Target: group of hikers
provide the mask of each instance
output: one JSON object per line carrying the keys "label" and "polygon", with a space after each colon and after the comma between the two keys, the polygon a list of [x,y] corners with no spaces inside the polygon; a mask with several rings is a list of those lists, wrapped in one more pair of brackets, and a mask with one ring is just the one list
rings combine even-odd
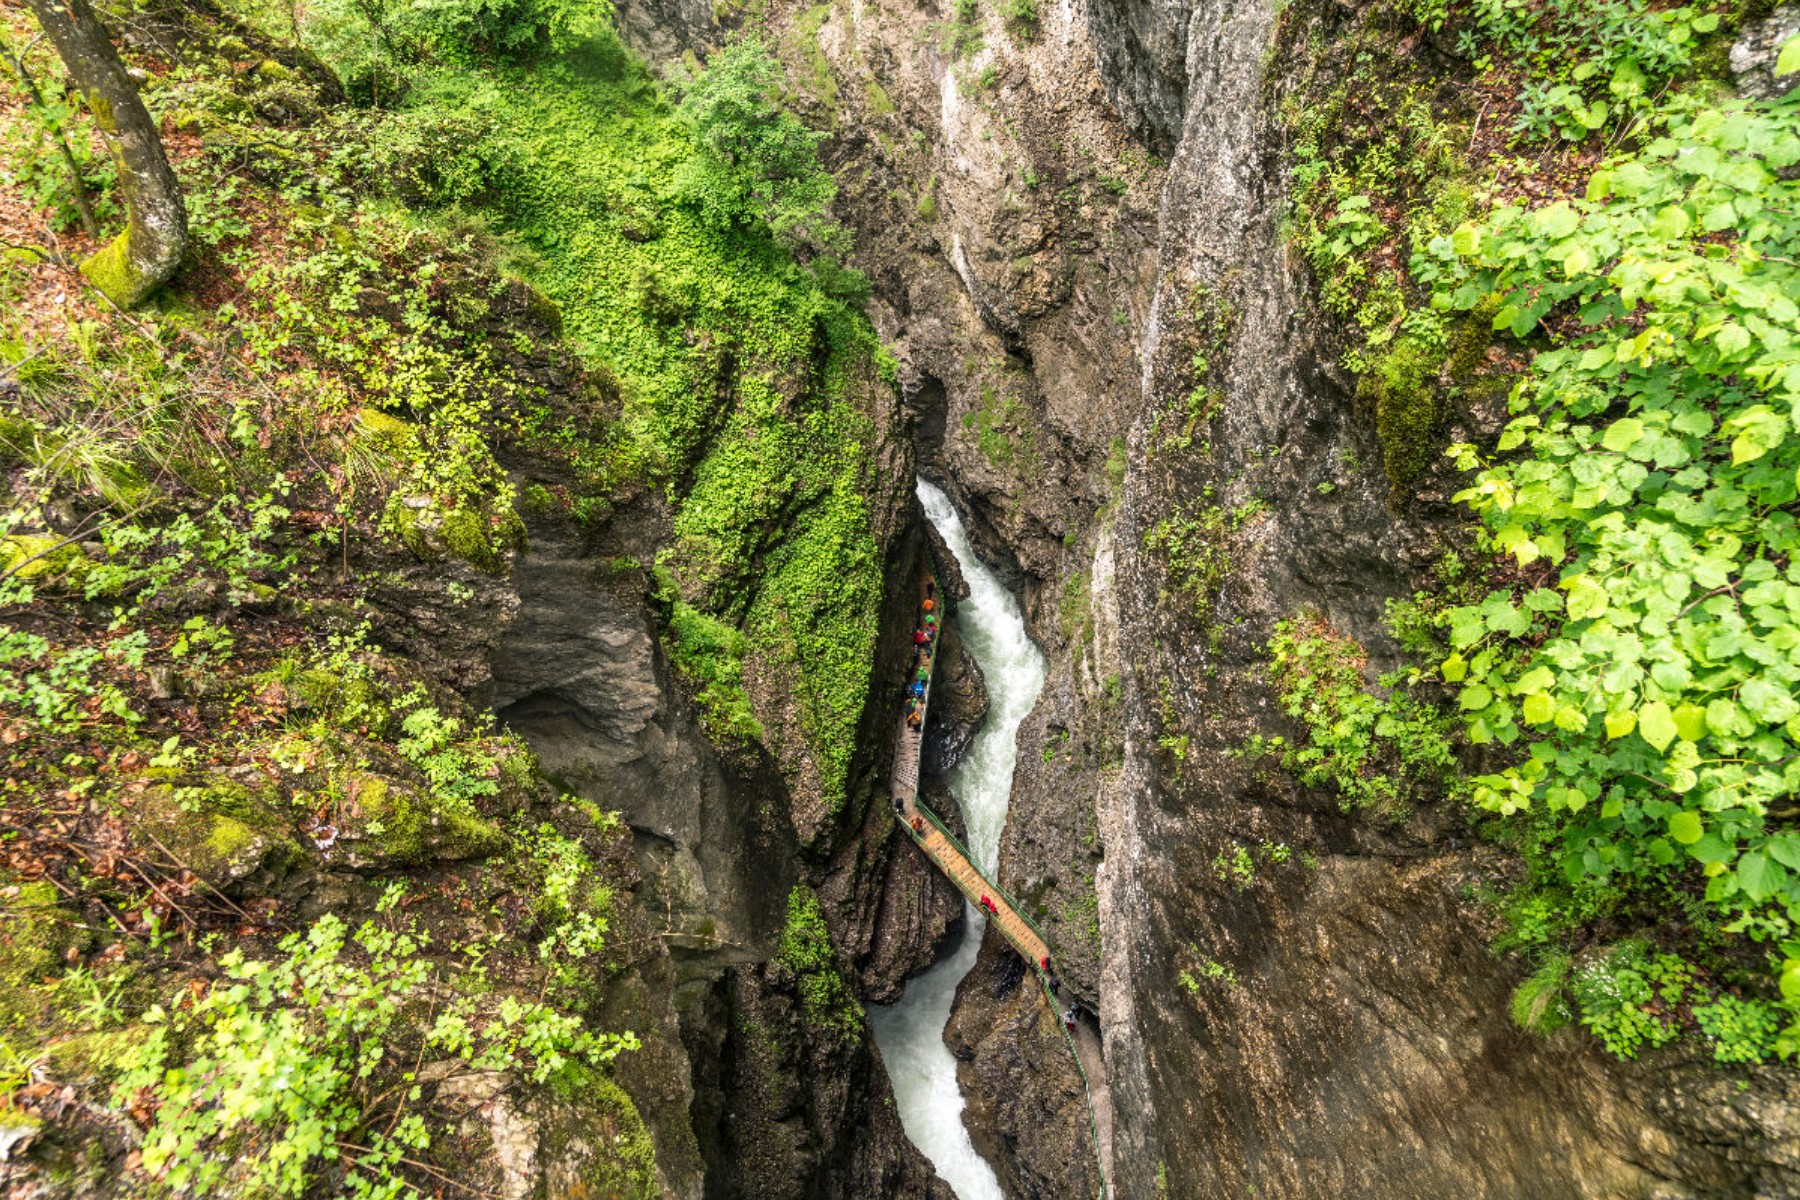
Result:
{"label": "group of hikers", "polygon": [[[921,620],[913,635],[913,657],[905,690],[906,704],[905,721],[909,729],[917,730],[922,727],[927,693],[939,631],[939,618],[935,583],[927,580],[926,593],[921,605]],[[1051,995],[1060,997],[1060,982],[1052,971],[1048,955],[1043,955],[1037,965],[1045,975]],[[998,905],[990,895],[984,893],[979,896],[979,906],[989,917],[1000,917]],[[1079,1005],[1072,1004],[1060,1014],[1066,1027],[1073,1032],[1079,1015]],[[919,813],[913,812],[908,823],[914,834],[921,838],[925,836],[925,822]],[[893,803],[897,814],[906,817],[906,802],[896,794]]]}
{"label": "group of hikers", "polygon": [[922,602],[922,622],[913,635],[913,658],[906,691],[906,710],[905,717],[907,728],[917,730],[923,726],[925,701],[938,634],[938,618],[934,582],[926,581],[926,598]]}

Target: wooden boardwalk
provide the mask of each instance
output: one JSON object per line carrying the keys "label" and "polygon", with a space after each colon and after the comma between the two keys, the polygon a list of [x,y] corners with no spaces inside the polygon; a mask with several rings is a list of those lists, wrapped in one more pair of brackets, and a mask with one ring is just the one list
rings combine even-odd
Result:
{"label": "wooden boardwalk", "polygon": [[[1103,1102],[1097,1105],[1088,1060],[1099,1071],[1104,1071],[1097,1037],[1081,1022],[1073,1030],[1064,1022],[1063,1005],[1070,1003],[1054,981],[1054,954],[1048,940],[1012,897],[979,869],[967,848],[918,797],[918,777],[924,719],[928,710],[932,672],[928,668],[923,678],[924,693],[918,702],[919,728],[910,728],[903,713],[898,725],[892,775],[892,798],[896,817],[914,841],[975,907],[986,909],[987,919],[1025,960],[1041,986],[1043,998],[1062,1027],[1088,1095],[1089,1123],[1101,1176],[1100,1197],[1107,1197],[1106,1169],[1112,1143],[1111,1108],[1102,1076],[1100,1087]],[[920,582],[920,602],[938,595],[934,580]],[[929,645],[935,667],[936,639]],[[1085,1036],[1085,1042],[1078,1044],[1077,1033]]]}

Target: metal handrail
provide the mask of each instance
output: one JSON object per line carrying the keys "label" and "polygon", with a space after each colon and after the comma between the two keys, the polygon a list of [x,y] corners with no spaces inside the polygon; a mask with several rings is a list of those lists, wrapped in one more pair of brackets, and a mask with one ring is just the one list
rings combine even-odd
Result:
{"label": "metal handrail", "polygon": [[993,880],[979,864],[968,847],[921,801],[915,798],[914,806],[923,815],[958,849],[973,870],[992,891],[1005,901],[1022,922],[1032,931],[1049,951],[1056,949],[1053,943],[1013,896]]}

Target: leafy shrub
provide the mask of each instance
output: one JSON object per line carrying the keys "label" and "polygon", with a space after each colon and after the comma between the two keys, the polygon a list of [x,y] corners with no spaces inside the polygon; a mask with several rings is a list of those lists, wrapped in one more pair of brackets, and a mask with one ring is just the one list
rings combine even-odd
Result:
{"label": "leafy shrub", "polygon": [[[403,1162],[430,1146],[430,1133],[409,1068],[418,1058],[396,1041],[421,1023],[424,998],[442,987],[441,969],[423,955],[427,939],[367,924],[351,938],[340,920],[327,914],[305,933],[290,935],[279,944],[285,958],[262,962],[233,951],[218,960],[225,976],[198,998],[171,1011],[156,1007],[145,1017],[150,1033],[131,1051],[115,1097],[120,1104],[148,1102],[155,1110],[141,1148],[143,1168],[174,1193],[208,1194],[227,1186],[245,1192],[300,1196],[334,1163],[348,1195],[387,1198],[406,1193]],[[452,994],[440,1000],[422,1045],[490,1070],[517,1070],[542,1083],[572,1061],[599,1066],[637,1043],[633,1036],[592,1033],[577,1018],[506,996],[496,1006],[474,996]]]}
{"label": "leafy shrub", "polygon": [[1519,1028],[1542,1035],[1548,1034],[1568,1024],[1574,1018],[1563,990],[1569,977],[1570,961],[1566,955],[1554,954],[1549,957],[1514,991],[1511,1001],[1511,1017]]}
{"label": "leafy shrub", "polygon": [[1448,739],[1453,722],[1430,704],[1401,689],[1401,676],[1383,677],[1384,696],[1371,693],[1363,682],[1363,652],[1354,640],[1336,633],[1318,617],[1307,616],[1280,622],[1269,645],[1272,676],[1284,711],[1303,725],[1306,742],[1289,748],[1276,739],[1253,742],[1247,752],[1279,754],[1282,765],[1309,786],[1331,785],[1339,793],[1346,808],[1367,808],[1395,818],[1403,817],[1416,799],[1426,794],[1459,795],[1457,764]]}
{"label": "leafy shrub", "polygon": [[1715,1060],[1724,1063],[1761,1063],[1771,1058],[1775,1052],[1777,1037],[1784,1023],[1779,1008],[1764,1001],[1722,994],[1710,1003],[1694,1006],[1693,1015],[1700,1028],[1713,1043]]}
{"label": "leafy shrub", "polygon": [[[477,798],[499,794],[499,763],[476,740],[465,737],[462,722],[442,715],[435,706],[421,704],[403,718],[397,747],[402,757],[422,771],[438,795],[453,802],[467,803]],[[416,692],[407,702],[416,704],[424,697]]]}
{"label": "leafy shrub", "polygon": [[817,896],[802,884],[789,893],[787,920],[779,943],[777,961],[795,976],[806,1018],[813,1029],[834,1030],[847,1035],[856,1033],[862,1026],[863,1011],[844,979]]}
{"label": "leafy shrub", "polygon": [[1582,1022],[1610,1052],[1621,1058],[1634,1058],[1642,1045],[1661,1046],[1673,1040],[1680,1028],[1671,1010],[1685,997],[1692,970],[1676,956],[1651,953],[1642,942],[1626,942],[1574,971],[1570,984]]}
{"label": "leafy shrub", "polygon": [[836,183],[818,160],[818,150],[827,135],[809,130],[776,103],[782,79],[780,65],[755,38],[745,38],[714,54],[705,71],[687,86],[677,112],[690,128],[698,154],[683,163],[676,175],[677,186],[710,220],[723,225],[761,221],[788,244],[837,245],[843,237],[823,215],[836,193]]}
{"label": "leafy shrub", "polygon": [[[1554,834],[1541,843],[1547,869],[1621,889],[1702,878],[1707,903],[1733,931],[1781,944],[1783,995],[1800,1012],[1800,834],[1773,817],[1800,787],[1800,671],[1777,649],[1796,638],[1791,558],[1800,541],[1791,513],[1800,446],[1787,415],[1800,393],[1790,342],[1800,307],[1800,141],[1792,137],[1800,96],[1773,102],[1674,100],[1665,111],[1666,131],[1639,150],[1609,159],[1589,182],[1588,195],[1530,211],[1508,206],[1431,243],[1414,261],[1414,274],[1434,280],[1437,305],[1464,310],[1495,297],[1495,326],[1526,338],[1554,311],[1567,316],[1515,390],[1497,461],[1468,446],[1453,449],[1460,466],[1477,472],[1457,498],[1482,517],[1488,544],[1545,585],[1502,588],[1447,613],[1452,650],[1440,669],[1458,688],[1471,742],[1527,745],[1508,768],[1476,780],[1475,802],[1501,816],[1532,814]],[[1800,1048],[1799,1023],[1782,1035],[1784,1054]]]}
{"label": "leafy shrub", "polygon": [[1613,120],[1628,121],[1649,111],[1660,84],[1685,69],[1691,61],[1696,38],[1718,30],[1720,14],[1689,5],[1654,10],[1643,0],[1553,0],[1529,5],[1513,0],[1473,0],[1473,27],[1465,32],[1462,47],[1484,69],[1497,59],[1522,64],[1528,69],[1516,131],[1534,138],[1581,141]]}
{"label": "leafy shrub", "polygon": [[1022,39],[1029,40],[1036,36],[1039,23],[1039,13],[1037,0],[1000,0],[999,11],[1009,30]]}
{"label": "leafy shrub", "polygon": [[709,731],[720,737],[753,741],[762,737],[762,728],[754,715],[743,682],[743,659],[749,648],[748,640],[739,630],[677,599],[669,611],[668,628],[670,657],[677,669],[696,685],[696,696]]}
{"label": "leafy shrub", "polygon": [[302,9],[298,27],[304,42],[334,68],[350,92],[377,102],[398,97],[419,73],[443,62],[469,65],[498,59],[524,59],[572,50],[607,31],[612,6],[605,0],[434,0],[426,5],[395,0],[321,0]]}

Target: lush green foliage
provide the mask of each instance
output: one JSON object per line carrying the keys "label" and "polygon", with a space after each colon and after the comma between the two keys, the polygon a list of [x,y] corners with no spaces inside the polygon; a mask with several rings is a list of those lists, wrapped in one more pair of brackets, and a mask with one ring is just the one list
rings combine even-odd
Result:
{"label": "lush green foliage", "polygon": [[749,648],[749,642],[739,630],[675,598],[670,607],[668,629],[671,660],[696,686],[696,698],[715,737],[757,740],[763,735],[763,728],[755,719],[748,696],[743,687],[743,658]]}
{"label": "lush green foliage", "polygon": [[819,901],[812,890],[800,884],[789,895],[787,921],[781,937],[776,961],[794,977],[807,1021],[814,1030],[853,1035],[862,1028],[863,1012],[841,971]]}
{"label": "lush green foliage", "polygon": [[[1454,652],[1442,663],[1444,679],[1457,684],[1473,742],[1531,740],[1523,762],[1477,781],[1476,802],[1500,814],[1541,810],[1561,829],[1557,857],[1570,878],[1645,880],[1700,867],[1708,899],[1754,939],[1792,940],[1800,910],[1800,834],[1791,829],[1791,798],[1800,784],[1800,708],[1791,696],[1800,677],[1800,576],[1790,562],[1800,538],[1792,513],[1800,451],[1790,411],[1800,399],[1800,254],[1800,188],[1787,169],[1800,160],[1800,100],[1772,103],[1675,101],[1660,136],[1598,170],[1585,197],[1529,211],[1508,207],[1431,245],[1413,269],[1436,284],[1441,305],[1470,308],[1490,294],[1501,298],[1495,326],[1530,335],[1553,310],[1569,315],[1513,394],[1513,417],[1499,449],[1524,453],[1484,462],[1474,447],[1457,447],[1459,462],[1480,472],[1460,498],[1482,516],[1494,546],[1518,562],[1523,582],[1448,613]],[[1800,943],[1790,944],[1783,991],[1800,1001]]]}
{"label": "lush green foliage", "polygon": [[446,62],[467,65],[571,50],[607,30],[612,6],[604,0],[434,0],[430,3],[406,3],[401,0],[323,0],[302,10],[282,8],[265,15],[272,29],[286,25],[305,44],[333,64],[350,91],[378,103],[396,101],[414,78]]}
{"label": "lush green foliage", "polygon": [[1307,737],[1291,747],[1280,738],[1253,738],[1245,751],[1252,756],[1278,755],[1282,766],[1310,786],[1330,785],[1342,796],[1344,806],[1370,809],[1394,819],[1404,816],[1419,797],[1453,795],[1458,791],[1457,763],[1450,745],[1451,719],[1402,688],[1402,676],[1383,677],[1379,693],[1370,690],[1363,677],[1364,655],[1354,640],[1337,633],[1315,616],[1281,621],[1270,643],[1271,671],[1284,712],[1301,723]]}
{"label": "lush green foliage", "polygon": [[836,194],[836,183],[819,162],[818,151],[827,134],[810,130],[778,105],[781,68],[756,38],[745,38],[714,54],[705,71],[686,88],[677,112],[688,125],[697,151],[676,168],[676,183],[710,220],[727,225],[741,221],[760,222],[789,242],[839,242],[842,238],[821,216]]}
{"label": "lush green foliage", "polygon": [[1472,27],[1463,30],[1461,47],[1482,71],[1501,61],[1524,66],[1528,75],[1514,129],[1531,137],[1581,141],[1596,132],[1627,125],[1650,111],[1659,87],[1689,66],[1697,38],[1718,30],[1721,17],[1712,4],[1654,9],[1643,0],[1550,0],[1543,4],[1527,4],[1519,0],[1474,0]]}
{"label": "lush green foliage", "polygon": [[419,935],[367,924],[351,938],[340,920],[330,915],[280,943],[286,957],[265,962],[231,951],[219,960],[225,976],[191,1004],[146,1014],[149,1035],[130,1055],[116,1095],[120,1102],[149,1097],[157,1113],[142,1145],[143,1165],[175,1193],[207,1194],[222,1187],[273,1195],[300,1195],[333,1163],[340,1165],[348,1195],[388,1198],[412,1191],[398,1169],[407,1156],[430,1145],[425,1117],[412,1108],[422,1094],[410,1068],[419,1058],[398,1043],[409,1027],[421,1026],[423,1047],[488,1070],[518,1070],[541,1083],[571,1061],[599,1065],[636,1044],[631,1036],[589,1033],[578,1018],[507,996],[493,1004],[465,991],[427,1002],[445,983],[443,969],[422,954],[429,942]]}
{"label": "lush green foliage", "polygon": [[[833,806],[841,803],[868,685],[881,583],[864,495],[872,484],[872,424],[858,399],[892,385],[892,370],[865,321],[826,288],[858,290],[822,258],[802,270],[768,223],[793,239],[832,240],[822,209],[831,188],[813,153],[818,140],[775,106],[776,67],[753,42],[723,51],[672,112],[646,70],[606,32],[572,55],[519,72],[504,67],[419,73],[403,110],[381,127],[375,165],[397,163],[421,205],[478,204],[521,246],[520,265],[562,308],[565,336],[617,386],[617,419],[598,431],[527,417],[533,434],[566,447],[584,482],[575,512],[600,511],[614,489],[651,481],[674,500],[677,543],[663,558],[682,604],[670,608],[676,657],[692,669],[716,728],[755,737],[739,662],[768,666],[791,694],[806,745],[783,764]],[[481,149],[452,170],[437,165],[433,149],[474,139]],[[743,631],[749,645],[737,649],[722,627]]]}

